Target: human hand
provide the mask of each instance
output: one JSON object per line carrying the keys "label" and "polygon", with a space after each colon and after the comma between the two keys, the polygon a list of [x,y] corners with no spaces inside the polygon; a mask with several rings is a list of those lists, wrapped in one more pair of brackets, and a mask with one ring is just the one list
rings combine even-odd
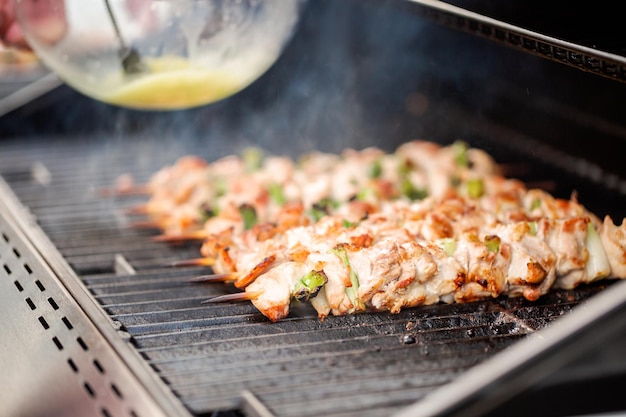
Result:
{"label": "human hand", "polygon": [[25,41],[19,26],[15,18],[13,0],[0,0],[0,45],[18,45],[22,47],[26,47]]}
{"label": "human hand", "polygon": [[[18,13],[23,23],[28,26],[30,35],[38,41],[47,44],[53,44],[61,40],[68,30],[68,25],[64,0],[0,0],[0,44],[26,49],[30,49],[17,18]],[[130,15],[144,26],[149,26],[153,20],[150,8],[152,0],[125,0]]]}
{"label": "human hand", "polygon": [[53,44],[62,39],[66,32],[68,27],[65,11],[65,5],[64,0],[19,0],[19,2],[14,2],[14,0],[0,0],[0,43],[10,46],[27,49],[31,49],[30,48],[17,20],[18,8],[20,18],[26,24],[28,24],[30,35],[38,41],[47,44]]}

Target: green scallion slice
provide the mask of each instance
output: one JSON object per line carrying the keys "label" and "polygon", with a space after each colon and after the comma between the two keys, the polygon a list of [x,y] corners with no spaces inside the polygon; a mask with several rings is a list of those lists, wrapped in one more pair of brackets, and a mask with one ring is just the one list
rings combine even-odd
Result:
{"label": "green scallion slice", "polygon": [[466,183],[467,191],[468,196],[472,198],[477,198],[481,197],[484,193],[485,189],[484,188],[484,181],[480,178],[469,179]]}
{"label": "green scallion slice", "polygon": [[248,204],[242,204],[239,208],[240,213],[244,224],[244,229],[247,230],[251,229],[257,222],[257,214],[255,209],[252,205]]}
{"label": "green scallion slice", "polygon": [[295,285],[292,294],[295,299],[302,302],[306,302],[317,295],[323,286],[327,283],[328,279],[324,271],[311,270],[311,271],[305,274]]}
{"label": "green scallion slice", "polygon": [[436,241],[436,244],[443,249],[447,256],[449,257],[453,256],[456,250],[456,241],[452,238],[441,238]]}
{"label": "green scallion slice", "polygon": [[469,159],[467,154],[468,146],[466,142],[459,140],[453,143],[453,147],[455,159],[457,166],[462,167],[469,167]]}
{"label": "green scallion slice", "polygon": [[370,166],[368,171],[368,175],[370,179],[377,179],[381,177],[382,175],[382,165],[380,159],[376,159]]}
{"label": "green scallion slice", "polygon": [[282,206],[286,203],[286,199],[283,188],[280,184],[276,183],[272,183],[268,185],[268,192],[272,201],[277,204]]}
{"label": "green scallion slice", "polygon": [[499,251],[500,247],[501,241],[499,237],[495,235],[490,235],[485,237],[484,242],[489,252],[496,253]]}
{"label": "green scallion slice", "polygon": [[345,288],[345,292],[348,297],[352,303],[354,307],[354,311],[361,311],[365,310],[365,306],[362,300],[359,299],[358,294],[359,282],[358,277],[356,273],[350,265],[349,259],[346,251],[345,247],[339,245],[334,248],[330,251],[335,254],[340,258],[342,262],[349,270],[349,275],[351,286]]}

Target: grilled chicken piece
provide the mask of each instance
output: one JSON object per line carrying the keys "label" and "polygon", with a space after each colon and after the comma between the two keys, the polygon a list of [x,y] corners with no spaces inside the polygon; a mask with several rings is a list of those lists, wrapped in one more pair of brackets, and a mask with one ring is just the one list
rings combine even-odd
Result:
{"label": "grilled chicken piece", "polygon": [[[575,217],[573,218],[553,220],[543,219],[537,222],[537,235],[545,240],[557,256],[556,271],[557,278],[554,285],[557,288],[571,289],[583,283],[587,283],[608,276],[610,272],[610,267],[596,231],[589,217]],[[598,243],[593,244],[594,240]]]}
{"label": "grilled chicken piece", "polygon": [[307,264],[290,261],[280,264],[266,272],[259,278],[246,287],[246,292],[259,295],[251,300],[256,308],[272,321],[276,321],[288,316],[290,304],[293,296],[292,292],[296,282],[307,272]]}
{"label": "grilled chicken piece", "polygon": [[397,313],[403,308],[436,303],[440,301],[450,302],[450,296],[460,285],[466,276],[464,268],[453,258],[446,255],[440,247],[429,242],[409,241],[399,245],[399,266],[401,270],[397,277],[384,283],[372,297],[370,303],[373,309],[382,311],[387,310],[393,313]]}
{"label": "grilled chicken piece", "polygon": [[493,233],[501,239],[501,252],[510,259],[506,273],[506,281],[507,287],[505,291],[509,297],[523,296],[527,299],[534,300],[547,293],[553,285],[556,278],[556,256],[546,241],[537,236],[534,223],[521,222],[511,224],[499,225],[492,229]]}
{"label": "grilled chicken piece", "polygon": [[494,235],[487,236],[485,241],[481,241],[475,233],[465,233],[456,240],[456,249],[453,256],[459,261],[466,271],[466,277],[461,287],[455,294],[455,302],[465,302],[499,296],[505,291],[506,271],[511,257],[503,255],[509,252],[501,250],[500,238]]}
{"label": "grilled chicken piece", "polygon": [[622,279],[626,278],[626,218],[622,220],[621,226],[616,226],[613,221],[609,216],[605,216],[601,229],[600,236],[602,245],[606,252],[611,271],[613,277]]}

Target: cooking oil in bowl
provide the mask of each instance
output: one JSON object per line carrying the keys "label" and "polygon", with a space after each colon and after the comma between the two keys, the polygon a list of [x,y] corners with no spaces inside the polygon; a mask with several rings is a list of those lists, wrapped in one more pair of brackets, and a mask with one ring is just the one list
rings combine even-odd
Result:
{"label": "cooking oil in bowl", "polygon": [[134,79],[109,92],[103,93],[97,97],[102,101],[129,108],[169,110],[188,108],[216,102],[236,93],[252,82],[222,70],[213,70],[190,65],[187,61],[174,57],[161,57],[147,61],[148,72],[138,76]]}

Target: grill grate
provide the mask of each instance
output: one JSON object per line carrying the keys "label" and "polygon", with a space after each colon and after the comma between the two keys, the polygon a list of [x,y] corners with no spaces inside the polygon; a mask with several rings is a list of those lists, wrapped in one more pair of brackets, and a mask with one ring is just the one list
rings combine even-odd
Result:
{"label": "grill grate", "polygon": [[[440,305],[409,309],[395,315],[385,313],[318,319],[312,309],[306,306],[298,306],[287,320],[271,324],[248,303],[200,304],[207,297],[231,291],[226,285],[190,285],[189,279],[206,271],[200,268],[173,269],[165,266],[169,261],[196,257],[198,248],[193,245],[175,247],[149,241],[153,231],[130,228],[131,221],[124,211],[137,199],[98,198],[97,190],[114,182],[118,174],[130,172],[140,180],[177,157],[176,150],[151,160],[149,164],[131,166],[128,162],[142,152],[141,141],[124,144],[125,158],[113,151],[93,158],[98,153],[97,144],[42,145],[35,151],[4,145],[0,154],[1,173],[21,200],[35,215],[39,224],[112,320],[119,322],[137,351],[191,413],[201,415],[220,410],[246,409],[243,397],[249,392],[274,416],[376,416],[393,414],[529,334],[545,327],[606,285],[601,284],[566,292],[555,292],[532,304],[516,298],[459,305]],[[32,173],[41,172],[42,166],[48,180],[42,181]],[[186,148],[180,154],[194,151]]]}

